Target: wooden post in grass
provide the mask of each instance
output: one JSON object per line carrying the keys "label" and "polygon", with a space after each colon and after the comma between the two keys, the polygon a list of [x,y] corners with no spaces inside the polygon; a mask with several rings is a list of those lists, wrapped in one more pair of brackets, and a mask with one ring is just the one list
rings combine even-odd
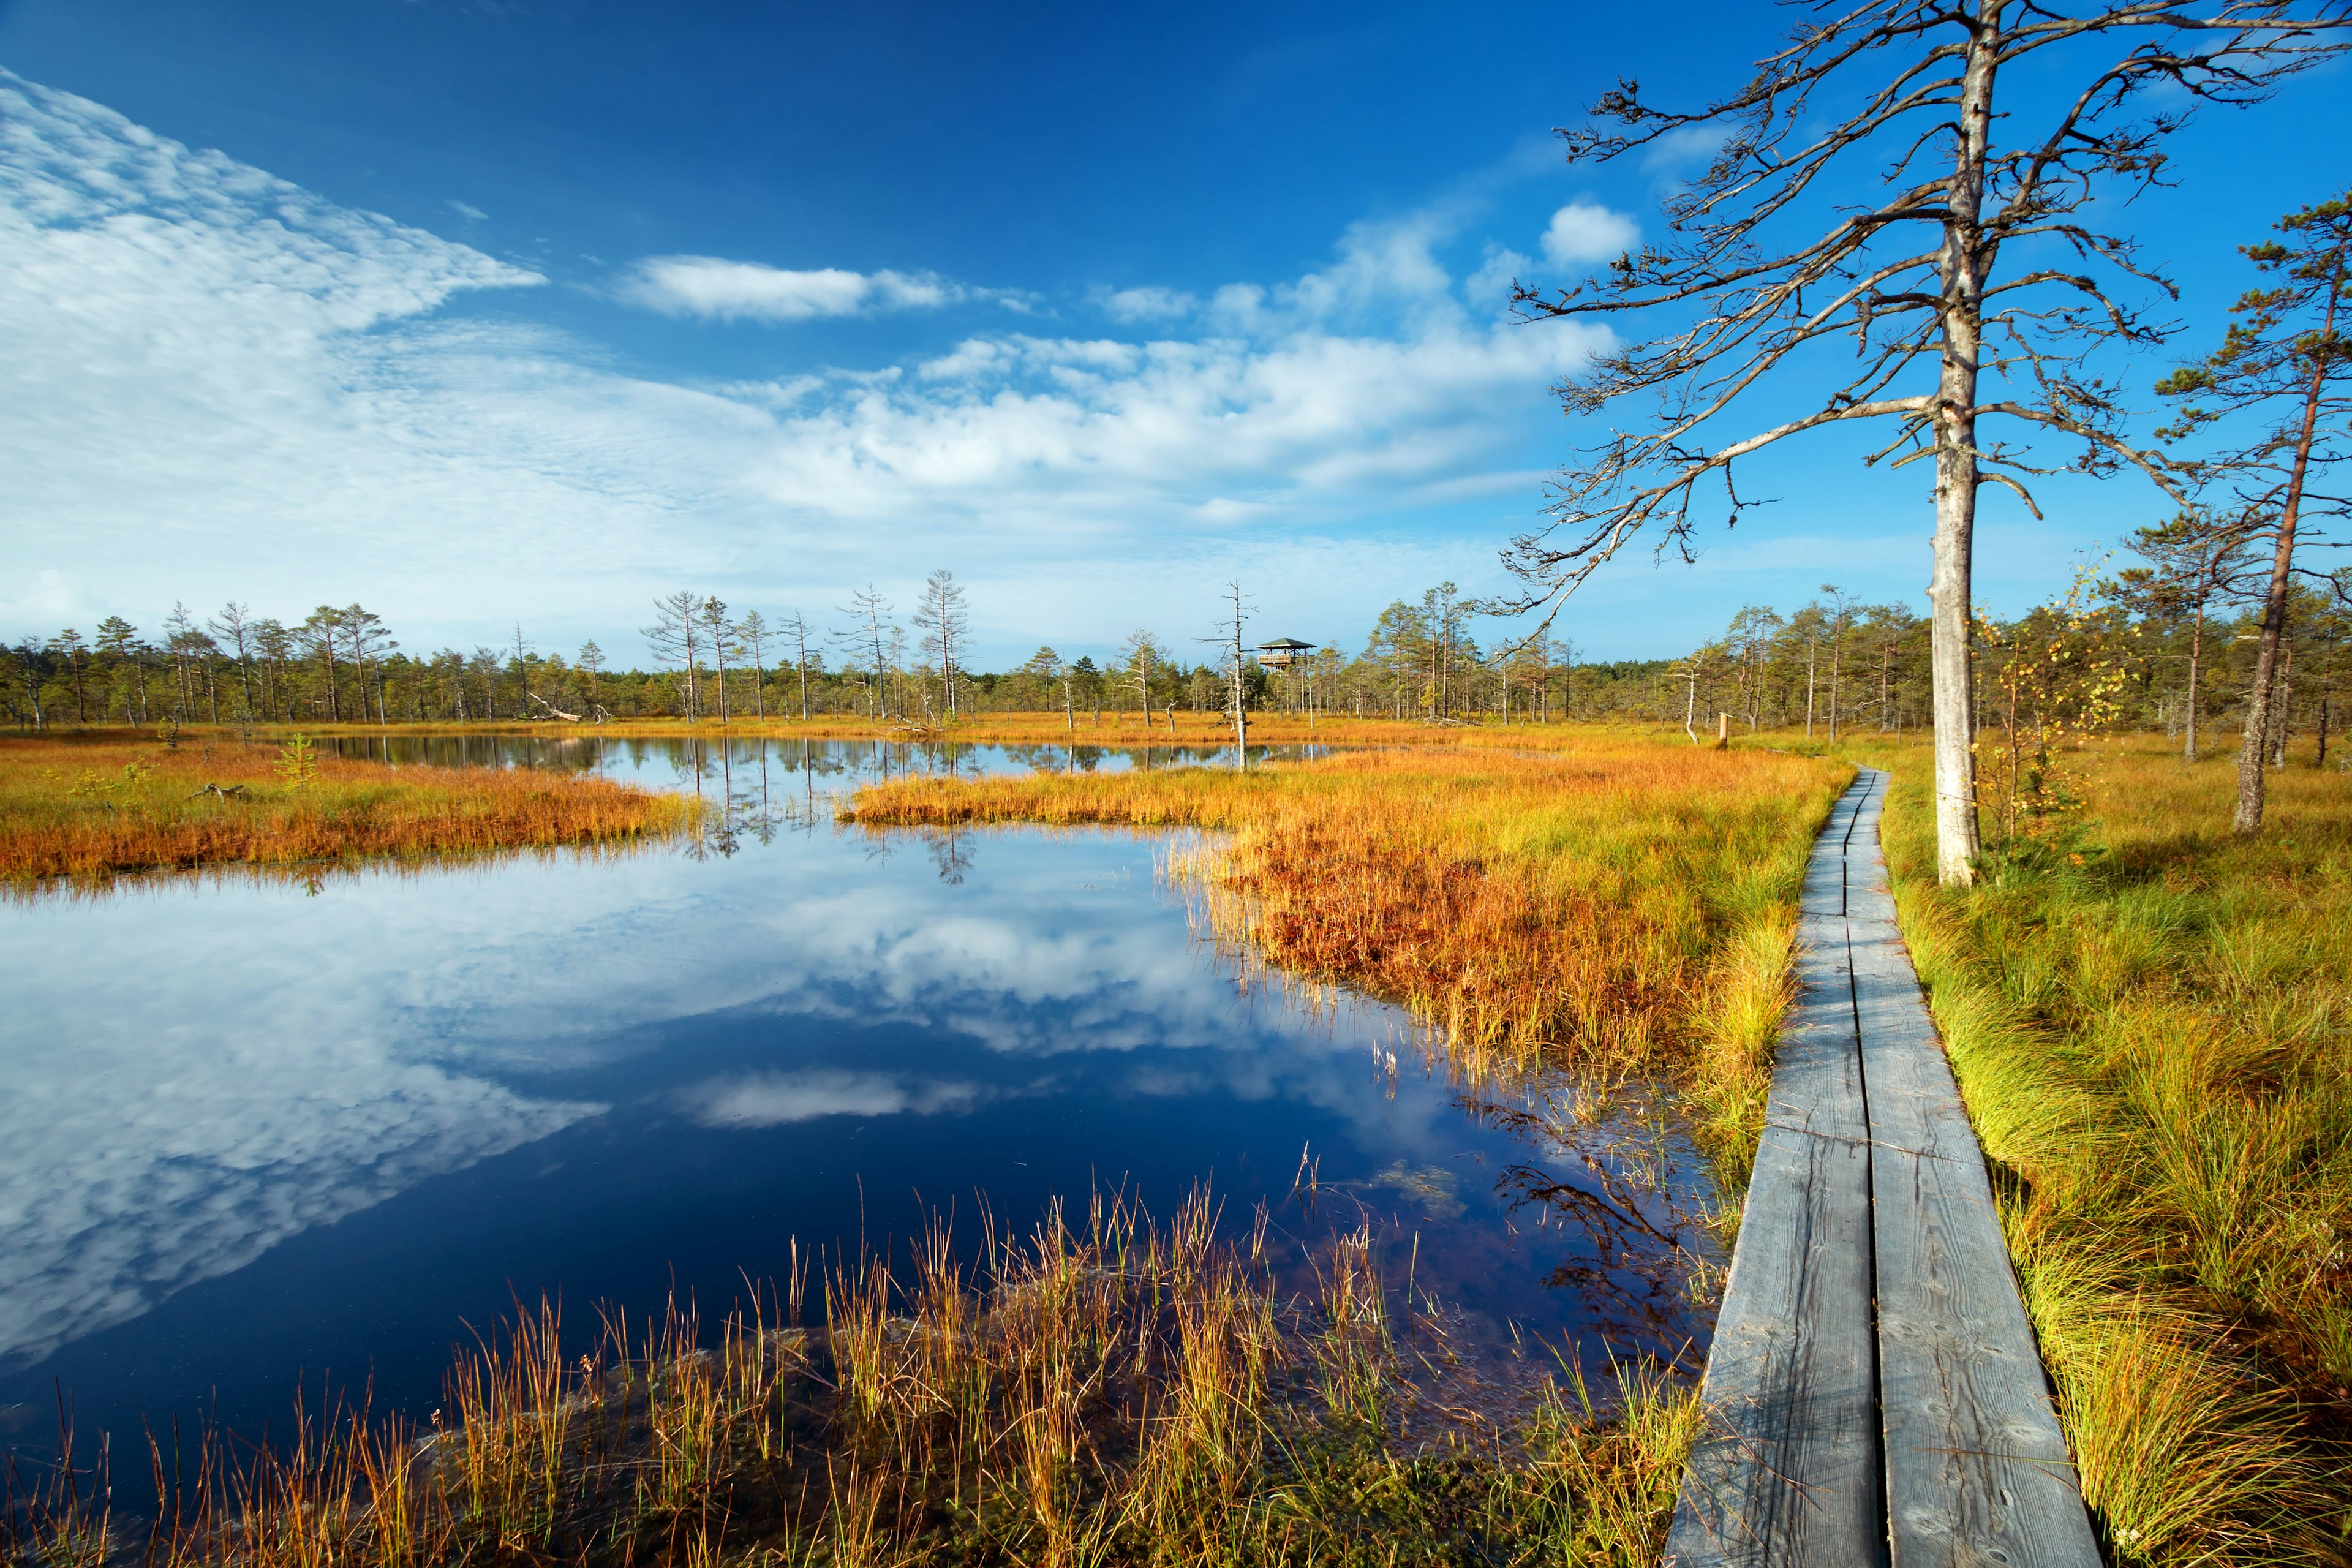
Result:
{"label": "wooden post in grass", "polygon": [[1728,744],[1730,714],[1719,711],[1716,749],[1727,750]]}

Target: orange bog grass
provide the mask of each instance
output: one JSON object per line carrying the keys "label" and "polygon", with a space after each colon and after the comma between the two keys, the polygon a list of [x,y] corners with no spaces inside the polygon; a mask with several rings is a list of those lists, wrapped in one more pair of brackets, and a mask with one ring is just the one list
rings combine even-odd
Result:
{"label": "orange bog grass", "polygon": [[[1734,1100],[1758,1097],[1783,996],[1793,905],[1811,837],[1852,771],[1841,763],[1762,752],[1659,745],[1553,728],[1540,751],[1486,744],[1357,752],[1243,773],[1205,768],[961,781],[913,778],[861,789],[848,816],[873,827],[1019,822],[1203,828],[1231,835],[1202,880],[1221,926],[1247,935],[1270,962],[1303,978],[1344,983],[1405,1006],[1462,1047],[1638,1073],[1688,1060],[1693,1049],[1721,1058],[1717,1078],[1743,1079]],[[1748,1113],[1727,1102],[1722,1115],[1740,1122]]]}
{"label": "orange bog grass", "polygon": [[591,777],[519,770],[404,767],[320,757],[298,778],[277,745],[246,745],[230,739],[186,740],[174,751],[151,740],[108,739],[0,739],[0,880],[101,877],[122,871],[234,863],[262,865],[378,857],[422,857],[530,847],[616,843],[686,826],[693,804]]}

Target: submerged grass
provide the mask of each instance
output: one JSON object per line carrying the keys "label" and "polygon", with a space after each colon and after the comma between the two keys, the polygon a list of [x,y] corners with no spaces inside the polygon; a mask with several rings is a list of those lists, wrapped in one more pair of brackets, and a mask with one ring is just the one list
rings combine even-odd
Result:
{"label": "submerged grass", "polygon": [[0,739],[0,881],[101,878],[126,871],[229,864],[268,866],[364,858],[458,855],[519,847],[616,844],[681,830],[694,820],[694,803],[594,777],[525,770],[400,767],[318,756],[303,745],[247,744],[228,736],[187,738],[170,747],[146,737]]}
{"label": "submerged grass", "polygon": [[798,1327],[803,1276],[728,1319],[710,1347],[685,1310],[636,1329],[612,1318],[583,1346],[544,1305],[461,1358],[430,1430],[352,1413],[299,1419],[292,1441],[263,1450],[207,1437],[186,1475],[150,1447],[160,1508],[151,1521],[112,1517],[103,1462],[30,1478],[10,1471],[5,1558],[26,1568],[88,1568],[136,1556],[146,1568],[446,1568],[461,1563],[740,1565],[983,1563],[1144,1565],[1643,1564],[1653,1558],[1698,1416],[1688,1389],[1626,1369],[1608,1402],[1547,1381],[1524,1416],[1500,1426],[1445,1408],[1436,1326],[1411,1310],[1400,1327],[1367,1237],[1341,1237],[1316,1270],[1321,1288],[1306,1300],[1283,1296],[1268,1261],[1264,1215],[1246,1241],[1223,1241],[1205,1195],[1160,1226],[1127,1204],[1097,1200],[1079,1226],[1053,1212],[1027,1236],[991,1236],[969,1274],[937,1226],[905,1275],[866,1255],[824,1272],[824,1327]]}
{"label": "submerged grass", "polygon": [[2235,779],[2227,761],[2190,767],[2136,740],[2082,752],[2092,804],[2077,829],[2029,851],[1992,857],[1984,884],[1962,892],[1935,887],[1927,763],[1923,751],[1881,754],[1896,773],[1887,815],[1888,850],[1905,930],[1994,1175],[2010,1244],[2093,1514],[2116,1562],[2157,1563],[2342,1562],[2352,1555],[2352,802],[2340,777],[2303,766],[2273,774],[2263,835],[2242,841],[2230,829]]}

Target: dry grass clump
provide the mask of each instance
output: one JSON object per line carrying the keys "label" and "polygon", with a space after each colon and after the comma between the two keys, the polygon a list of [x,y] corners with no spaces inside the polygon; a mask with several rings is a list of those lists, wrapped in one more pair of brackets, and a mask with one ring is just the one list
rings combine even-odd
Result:
{"label": "dry grass clump", "polygon": [[904,1276],[867,1256],[830,1269],[822,1280],[825,1328],[797,1329],[802,1277],[701,1343],[690,1311],[632,1331],[609,1319],[591,1347],[564,1340],[557,1311],[544,1305],[460,1359],[429,1429],[359,1415],[299,1419],[291,1441],[262,1450],[207,1437],[193,1457],[150,1445],[161,1510],[143,1525],[110,1517],[102,1466],[11,1479],[5,1560],[46,1568],[92,1568],[135,1555],[149,1568],[447,1568],[467,1563],[779,1568],[803,1564],[1628,1563],[1654,1558],[1697,1415],[1689,1390],[1627,1371],[1605,1412],[1582,1389],[1549,1385],[1511,1431],[1450,1415],[1424,1386],[1439,1363],[1402,1343],[1426,1325],[1410,1315],[1401,1334],[1366,1236],[1342,1239],[1323,1259],[1315,1300],[1282,1297],[1266,1258],[1264,1218],[1245,1243],[1221,1243],[1205,1196],[1160,1227],[1126,1204],[1095,1202],[1081,1230],[1053,1213],[1027,1237],[992,1237],[969,1273],[937,1226]]}
{"label": "dry grass clump", "polygon": [[1991,863],[1985,885],[1962,892],[1935,888],[1925,755],[1897,753],[1887,833],[1904,926],[2003,1200],[2005,1225],[2089,1502],[2119,1563],[2342,1562],[2352,1543],[2346,1436],[2352,1432],[2352,801],[2340,778],[2303,767],[2272,775],[2270,818],[2261,837],[2241,842],[2229,828],[2234,782],[2228,761],[2189,767],[2141,742],[2114,742],[2083,754],[2094,787],[2090,814],[2075,831]]}
{"label": "dry grass clump", "polygon": [[153,741],[110,738],[0,740],[0,880],[100,878],[122,871],[226,864],[274,865],[371,858],[439,856],[532,847],[618,843],[680,830],[693,819],[694,803],[594,777],[525,770],[402,768],[318,756],[305,744],[246,744],[226,737],[166,745]]}
{"label": "dry grass clump", "polygon": [[1685,1075],[1707,1141],[1738,1167],[1753,1143],[1785,988],[1795,897],[1811,837],[1851,772],[1841,763],[1748,751],[1664,747],[1554,728],[1549,749],[1457,746],[1359,752],[1242,773],[1208,768],[960,781],[918,778],[864,787],[845,816],[874,827],[1003,822],[1202,827],[1232,836],[1198,875],[1212,923],[1288,973],[1343,984],[1407,1007],[1470,1061]]}

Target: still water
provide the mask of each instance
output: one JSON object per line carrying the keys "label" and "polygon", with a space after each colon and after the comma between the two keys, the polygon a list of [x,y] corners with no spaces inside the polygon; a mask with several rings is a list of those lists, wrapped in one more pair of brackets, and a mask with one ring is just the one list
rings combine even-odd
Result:
{"label": "still water", "polygon": [[962,747],[951,754],[856,742],[611,742],[589,748],[466,741],[481,763],[584,767],[706,795],[718,809],[698,838],[619,856],[523,856],[431,869],[127,880],[107,894],[52,893],[0,905],[0,1445],[46,1447],[62,1386],[84,1432],[208,1414],[248,1434],[283,1419],[298,1386],[373,1387],[375,1405],[431,1410],[451,1348],[524,1303],[560,1294],[584,1326],[594,1302],[657,1313],[672,1290],[715,1311],[786,1268],[790,1247],[894,1249],[934,1210],[976,1239],[980,1210],[1025,1228],[1053,1198],[1122,1188],[1163,1215],[1207,1182],[1238,1226],[1261,1201],[1299,1267],[1334,1229],[1372,1224],[1394,1283],[1444,1299],[1463,1347],[1581,1360],[1703,1349],[1707,1314],[1687,1300],[1685,1269],[1706,1248],[1682,1212],[1706,1194],[1696,1160],[1675,1135],[1580,1120],[1566,1085],[1467,1085],[1389,1007],[1295,994],[1206,945],[1163,872],[1171,839],[1107,832],[874,833],[831,825],[824,792],[888,771],[1166,766],[1171,755]]}

